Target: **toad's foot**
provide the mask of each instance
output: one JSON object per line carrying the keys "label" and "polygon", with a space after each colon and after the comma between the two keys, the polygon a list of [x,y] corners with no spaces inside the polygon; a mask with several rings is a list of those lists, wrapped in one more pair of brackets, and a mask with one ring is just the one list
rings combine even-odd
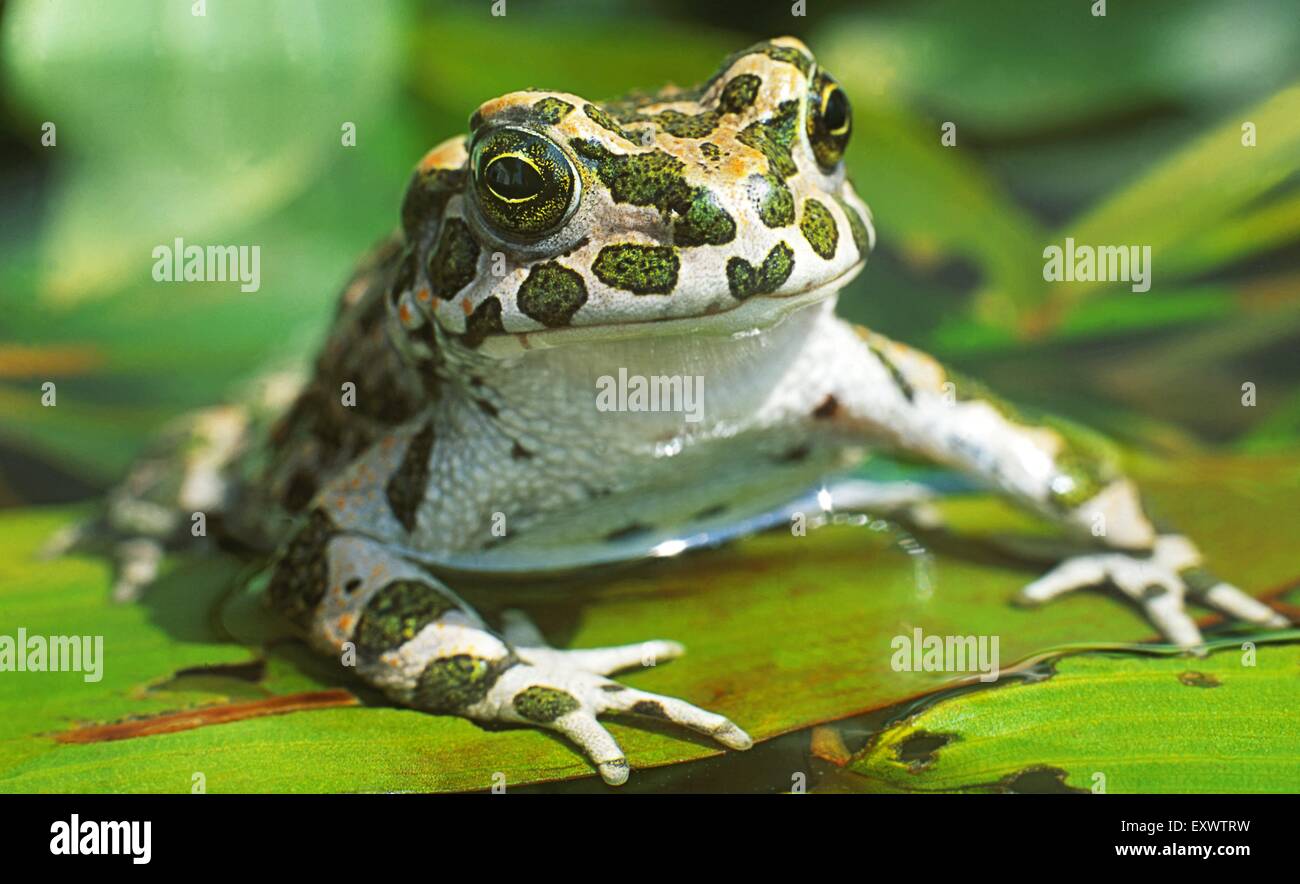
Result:
{"label": "toad's foot", "polygon": [[521,662],[503,672],[491,691],[472,711],[473,718],[536,725],[559,731],[580,747],[597,767],[604,781],[615,786],[627,781],[629,768],[622,750],[597,719],[601,715],[630,715],[670,721],[709,736],[731,749],[746,750],[753,744],[749,736],[730,720],[677,699],[629,688],[604,677],[608,674],[681,656],[685,649],[675,642],[657,641],[598,649],[558,650],[547,646],[538,630],[520,611],[507,611],[504,616],[504,636]]}
{"label": "toad's foot", "polygon": [[1184,606],[1185,597],[1189,596],[1200,603],[1248,623],[1271,628],[1285,627],[1290,623],[1285,617],[1233,586],[1218,580],[1199,568],[1201,556],[1191,542],[1181,535],[1167,534],[1158,538],[1150,554],[1109,551],[1072,556],[1059,564],[1047,574],[1025,587],[1018,600],[1027,605],[1040,605],[1075,589],[1110,583],[1142,607],[1151,621],[1168,640],[1186,649],[1198,648],[1204,643],[1200,633]]}

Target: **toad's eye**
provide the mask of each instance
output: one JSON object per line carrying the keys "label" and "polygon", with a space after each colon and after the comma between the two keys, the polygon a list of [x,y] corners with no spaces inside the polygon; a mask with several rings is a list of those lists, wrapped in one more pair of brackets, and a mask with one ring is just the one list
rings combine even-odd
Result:
{"label": "toad's eye", "polygon": [[852,123],[851,105],[845,92],[833,79],[820,71],[809,96],[807,120],[807,135],[818,164],[823,170],[830,171],[842,158],[851,133]]}
{"label": "toad's eye", "polygon": [[553,232],[565,222],[576,205],[580,179],[567,155],[552,141],[531,131],[512,127],[501,127],[486,132],[474,144],[471,158],[478,205],[486,221],[504,237],[529,240],[539,238]]}

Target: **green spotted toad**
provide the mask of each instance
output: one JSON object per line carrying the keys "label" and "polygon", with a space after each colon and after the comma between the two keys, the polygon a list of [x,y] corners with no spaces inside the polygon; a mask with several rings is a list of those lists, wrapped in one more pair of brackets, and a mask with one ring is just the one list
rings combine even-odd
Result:
{"label": "green spotted toad", "polygon": [[[401,703],[426,712],[553,729],[577,745],[611,785],[626,781],[629,763],[598,717],[625,714],[668,720],[742,751],[752,740],[737,724],[686,702],[625,687],[610,675],[684,650],[668,640],[584,650],[556,650],[517,612],[493,628],[449,588],[458,575],[545,574],[680,552],[764,527],[813,489],[823,509],[851,510],[873,504],[863,485],[829,481],[873,452],[919,457],[966,473],[1076,536],[1080,549],[1022,592],[1030,603],[1108,581],[1132,598],[1171,641],[1191,648],[1202,640],[1183,603],[1188,596],[1251,623],[1279,627],[1283,617],[1229,585],[1203,577],[1191,542],[1154,529],[1133,486],[1106,457],[1057,425],[1035,425],[923,353],[836,318],[836,294],[863,269],[875,238],[870,212],[846,177],[843,156],[853,128],[849,98],[801,42],[784,37],[737,52],[699,88],[598,104],[565,92],[521,90],[487,101],[472,115],[468,132],[440,144],[419,162],[401,208],[401,232],[366,261],[343,293],[332,328],[308,378],[276,375],[251,400],[206,411],[186,421],[163,453],[144,460],[111,496],[105,519],[119,559],[119,597],[150,581],[164,547],[184,536],[194,510],[220,517],[223,533],[270,555],[269,601],[325,655],[355,655],[357,675]],[[599,408],[601,379],[615,376],[703,381],[699,411]]]}

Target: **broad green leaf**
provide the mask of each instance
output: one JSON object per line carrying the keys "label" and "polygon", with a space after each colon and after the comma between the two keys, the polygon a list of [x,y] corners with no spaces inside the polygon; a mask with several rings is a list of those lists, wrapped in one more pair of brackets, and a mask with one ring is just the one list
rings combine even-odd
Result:
{"label": "broad green leaf", "polygon": [[[0,514],[0,608],[5,635],[22,626],[31,634],[104,635],[104,680],[88,685],[75,673],[7,673],[0,680],[0,791],[185,791],[194,772],[204,772],[209,791],[457,791],[487,789],[498,771],[513,785],[592,775],[590,767],[558,738],[529,730],[485,730],[466,721],[393,708],[341,669],[287,638],[252,596],[237,592],[222,600],[241,567],[229,559],[180,558],[137,605],[109,605],[106,564],[82,557],[38,562],[33,553],[72,513],[65,510],[26,510]],[[817,530],[801,538],[780,530],[721,549],[602,576],[581,575],[544,585],[459,586],[489,617],[506,605],[524,607],[559,647],[590,647],[662,637],[683,641],[690,650],[682,660],[626,675],[628,685],[681,697],[730,716],[760,740],[915,697],[947,685],[944,675],[893,671],[891,639],[919,627],[931,634],[997,634],[1005,664],[1073,643],[1128,642],[1149,638],[1151,630],[1130,606],[1097,593],[1078,593],[1035,611],[1013,607],[1009,599],[1038,571],[963,543],[934,542],[930,592],[919,591],[916,564],[889,533],[844,525]],[[1190,461],[1146,470],[1157,510],[1201,542],[1214,569],[1253,593],[1274,589],[1296,577],[1293,543],[1271,528],[1288,520],[1300,470],[1293,458],[1230,461]],[[617,720],[611,727],[636,769],[718,755],[708,742],[666,728],[642,729]],[[223,704],[259,702],[261,709],[292,700],[314,709],[105,741],[102,725],[126,722],[128,732],[158,724],[147,716],[200,712],[199,720],[225,714]],[[967,496],[948,508],[953,524],[967,537],[1023,529],[1033,523],[995,501]]]}
{"label": "broad green leaf", "polygon": [[997,791],[1053,788],[1090,791],[1099,784],[1108,793],[1291,792],[1300,791],[1300,731],[1294,720],[1300,704],[1300,644],[1261,644],[1250,654],[1237,643],[1222,647],[1204,659],[1090,653],[1064,657],[1051,662],[1051,675],[1042,680],[1006,681],[994,687],[966,690],[939,701],[879,735],[849,768],[866,779],[859,787],[869,791]]}

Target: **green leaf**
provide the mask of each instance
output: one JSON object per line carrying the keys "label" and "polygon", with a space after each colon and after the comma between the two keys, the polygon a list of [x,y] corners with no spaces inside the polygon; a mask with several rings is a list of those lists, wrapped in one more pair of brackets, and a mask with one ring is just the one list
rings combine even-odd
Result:
{"label": "green leaf", "polygon": [[[487,789],[498,771],[511,786],[593,775],[590,766],[559,738],[527,729],[485,730],[467,721],[393,708],[334,663],[290,639],[247,591],[225,598],[242,570],[232,559],[179,557],[138,605],[109,604],[107,565],[80,556],[40,562],[34,552],[74,514],[64,509],[0,513],[0,601],[7,633],[21,625],[32,635],[103,635],[105,662],[102,682],[87,683],[76,673],[7,673],[0,680],[0,791],[187,791],[195,771],[205,774],[208,791],[460,791]],[[459,586],[490,617],[507,605],[526,609],[558,647],[591,647],[661,637],[684,641],[689,652],[683,660],[626,675],[627,684],[687,699],[733,718],[759,740],[917,697],[948,685],[945,675],[893,671],[891,639],[921,626],[928,634],[997,634],[1007,663],[1075,642],[1130,642],[1152,637],[1150,628],[1130,606],[1096,593],[1077,593],[1036,611],[1013,607],[1009,599],[1039,572],[960,543],[935,546],[931,592],[918,591],[916,562],[889,533],[839,525],[800,538],[780,530],[721,549],[602,576],[581,575],[543,585]],[[1292,511],[1297,466],[1278,459],[1179,462],[1149,476],[1148,488],[1159,510],[1204,545],[1212,568],[1253,593],[1280,586],[1296,576],[1293,551],[1283,537],[1262,527],[1283,524]],[[613,721],[611,727],[636,769],[719,755],[716,746],[685,733]],[[967,496],[947,508],[954,525],[971,537],[1032,526],[1026,517],[989,498]],[[196,713],[202,726],[156,733],[157,716]],[[104,726],[116,722],[141,736],[106,741]],[[258,704],[256,717],[227,715],[231,704]],[[315,710],[273,714],[286,701]],[[1200,477],[1188,494],[1188,475]]]}
{"label": "green leaf", "polygon": [[1103,778],[1106,793],[1293,792],[1300,788],[1300,729],[1295,727],[1295,711],[1300,705],[1300,645],[1261,645],[1249,655],[1236,643],[1229,643],[1205,659],[1099,654],[1068,656],[1054,662],[1051,677],[959,692],[881,733],[849,767],[867,780],[860,788],[876,791],[1020,791],[1050,787],[1090,791]]}
{"label": "green leaf", "polygon": [[397,23],[393,3],[343,4],[325,16],[302,4],[233,0],[209,6],[205,15],[193,16],[190,4],[148,0],[89,5],[57,0],[14,3],[4,19],[4,65],[34,133],[44,120],[55,123],[60,167],[44,242],[42,289],[54,303],[69,304],[149,279],[152,247],[180,237],[203,244],[288,203],[341,154],[341,124],[354,122],[363,140],[379,129],[396,81]]}
{"label": "green leaf", "polygon": [[[1054,242],[1062,243],[1067,235],[1080,244],[1136,244],[1151,248],[1151,263],[1159,274],[1166,258],[1179,275],[1211,268],[1226,260],[1222,241],[1199,257],[1186,247],[1201,240],[1207,229],[1229,219],[1300,171],[1300,83],[1282,90],[1254,106],[1245,108],[1171,157],[1166,158],[1139,179],[1060,230]],[[1050,296],[1038,312],[1038,321],[1059,321],[1073,305],[1085,297],[1106,291],[1106,286],[1088,282],[1060,282],[1051,287]],[[1259,134],[1257,147],[1242,146],[1242,121],[1253,122]],[[1253,241],[1236,236],[1242,257],[1253,252]],[[1278,240],[1270,235],[1261,241],[1265,248],[1275,246]],[[1278,223],[1286,218],[1264,215],[1270,223]],[[1274,210],[1289,218],[1286,207]]]}

